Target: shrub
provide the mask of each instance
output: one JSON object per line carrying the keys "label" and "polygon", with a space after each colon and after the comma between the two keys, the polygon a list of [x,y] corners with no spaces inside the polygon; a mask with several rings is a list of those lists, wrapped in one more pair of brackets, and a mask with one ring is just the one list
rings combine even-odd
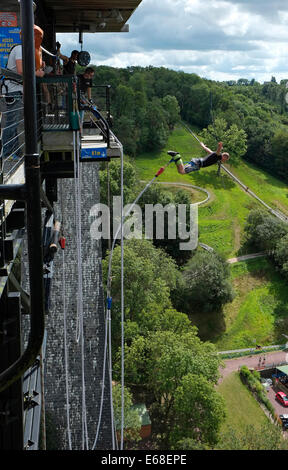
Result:
{"label": "shrub", "polygon": [[248,387],[251,392],[256,395],[259,401],[264,404],[264,405],[272,416],[275,419],[275,414],[274,409],[271,403],[267,397],[264,389],[263,391],[263,386],[260,381],[260,373],[254,370],[250,371],[247,366],[242,366],[240,370],[240,375],[243,381]]}

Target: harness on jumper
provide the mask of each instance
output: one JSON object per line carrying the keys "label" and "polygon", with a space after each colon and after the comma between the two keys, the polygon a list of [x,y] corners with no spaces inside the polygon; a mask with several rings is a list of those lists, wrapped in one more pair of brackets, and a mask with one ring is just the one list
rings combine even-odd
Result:
{"label": "harness on jumper", "polygon": [[189,173],[195,171],[199,171],[202,165],[201,164],[201,159],[194,159],[188,162],[185,162],[184,166],[185,172],[185,173]]}

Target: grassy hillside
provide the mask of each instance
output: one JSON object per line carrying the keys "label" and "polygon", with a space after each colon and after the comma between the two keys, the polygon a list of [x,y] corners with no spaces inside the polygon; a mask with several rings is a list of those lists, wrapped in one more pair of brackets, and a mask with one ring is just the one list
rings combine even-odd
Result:
{"label": "grassy hillside", "polygon": [[[189,183],[204,188],[210,192],[211,200],[204,205],[199,207],[199,241],[208,244],[228,258],[238,254],[244,227],[245,219],[251,209],[261,205],[238,186],[227,174],[222,171],[220,176],[217,176],[217,165],[186,175],[179,175],[176,170],[175,164],[171,164],[161,176],[158,181]],[[188,161],[193,157],[201,155],[198,143],[189,132],[182,127],[177,127],[172,134],[165,149],[159,153],[140,154],[135,160],[139,178],[143,180],[150,180],[158,168],[169,161],[167,150],[177,150],[183,157],[183,161]],[[273,207],[277,207],[288,214],[288,189],[286,185],[275,178],[243,161],[236,167],[229,165],[231,170],[253,191],[262,198],[265,202]],[[205,197],[200,193],[195,192],[192,196],[191,202],[197,202]]]}
{"label": "grassy hillside", "polygon": [[[265,257],[231,265],[231,276],[236,294],[232,303],[226,304],[222,312],[207,314],[195,312],[191,317],[192,322],[199,328],[199,334],[202,339],[213,341],[219,350],[250,347],[255,342],[264,345],[283,343],[282,333],[288,333],[288,297],[287,284],[275,270],[272,264]],[[158,180],[162,181],[188,183],[205,188],[211,195],[211,200],[199,208],[199,241],[208,244],[227,258],[232,257],[239,253],[246,216],[252,208],[262,207],[224,173],[217,178],[217,166],[212,167],[183,176],[178,174],[174,164],[171,164]],[[231,171],[270,206],[277,207],[288,214],[288,188],[284,183],[242,160],[236,167],[230,166]],[[188,161],[190,157],[199,155],[199,143],[182,127],[177,127],[170,137],[167,147],[160,153],[141,154],[135,161],[139,179],[151,180],[157,169],[169,160],[167,149],[180,151],[184,161]],[[191,192],[191,202],[196,202],[204,198],[203,193]]]}
{"label": "grassy hillside", "polygon": [[216,344],[218,350],[240,349],[250,347],[255,343],[263,345],[278,344],[283,344],[284,340],[282,333],[287,334],[288,326],[288,296],[287,283],[275,270],[272,264],[265,258],[256,258],[231,265],[231,278],[236,295],[233,302],[226,304],[222,311],[203,315],[202,311],[191,314],[192,323],[198,327],[200,337],[204,340],[209,340]]}
{"label": "grassy hillside", "polygon": [[235,176],[236,176],[248,186],[252,190],[265,202],[273,208],[278,209],[288,216],[288,188],[287,184],[274,177],[260,169],[251,163],[242,161],[240,165],[234,166],[227,164],[227,168],[231,170]]}

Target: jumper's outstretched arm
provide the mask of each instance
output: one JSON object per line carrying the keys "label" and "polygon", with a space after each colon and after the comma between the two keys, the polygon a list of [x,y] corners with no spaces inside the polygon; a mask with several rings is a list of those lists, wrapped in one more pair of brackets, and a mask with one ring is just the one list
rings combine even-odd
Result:
{"label": "jumper's outstretched arm", "polygon": [[221,152],[223,147],[223,143],[221,142],[219,142],[217,147],[216,154],[219,155],[220,155]]}
{"label": "jumper's outstretched arm", "polygon": [[200,146],[209,154],[212,153],[212,150],[206,146],[203,142],[200,142]]}
{"label": "jumper's outstretched arm", "polygon": [[[213,153],[213,151],[209,148],[202,142],[200,142],[201,147],[209,154]],[[218,155],[220,154],[223,147],[223,143],[221,142],[219,142],[217,147],[216,154]]]}

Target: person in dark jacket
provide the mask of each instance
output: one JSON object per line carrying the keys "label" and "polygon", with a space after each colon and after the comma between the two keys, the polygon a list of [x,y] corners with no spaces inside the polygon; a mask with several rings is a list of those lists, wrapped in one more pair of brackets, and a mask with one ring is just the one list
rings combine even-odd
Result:
{"label": "person in dark jacket", "polygon": [[86,94],[87,95],[87,99],[90,100],[92,99],[92,94],[93,78],[95,73],[93,68],[91,67],[87,67],[84,72],[85,73],[79,74],[77,75],[79,82],[79,84],[80,94],[84,95]]}
{"label": "person in dark jacket", "polygon": [[91,67],[87,67],[84,72],[83,74],[78,74],[77,77],[79,82],[80,100],[80,118],[81,124],[83,123],[84,115],[85,103],[85,99],[83,102],[82,96],[83,98],[86,94],[86,98],[90,101],[88,102],[92,102],[92,89],[94,73],[95,73],[93,68]]}
{"label": "person in dark jacket", "polygon": [[61,44],[58,41],[56,45],[57,47],[57,53],[56,51],[57,56],[63,60],[63,74],[66,75],[74,75],[76,72],[76,63],[78,58],[79,52],[80,51],[74,50],[72,51],[70,57],[68,57],[60,53]]}
{"label": "person in dark jacket", "polygon": [[214,152],[206,146],[201,141],[200,146],[206,151],[208,155],[202,158],[192,158],[191,161],[186,164],[183,163],[181,156],[178,152],[172,151],[168,151],[168,154],[173,157],[177,168],[178,173],[183,174],[187,174],[193,171],[197,171],[202,168],[207,167],[219,162],[223,162],[227,161],[230,157],[229,153],[225,152],[221,153],[223,146],[222,142],[218,142],[217,150]]}

